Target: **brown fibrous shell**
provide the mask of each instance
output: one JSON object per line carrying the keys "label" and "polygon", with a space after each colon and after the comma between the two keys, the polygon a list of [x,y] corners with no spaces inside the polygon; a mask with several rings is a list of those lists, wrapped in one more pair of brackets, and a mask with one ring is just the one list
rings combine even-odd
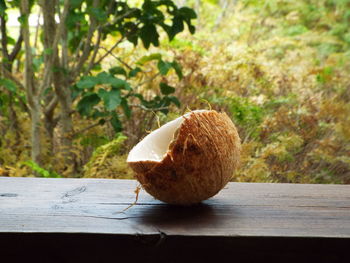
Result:
{"label": "brown fibrous shell", "polygon": [[151,161],[147,161],[129,162],[130,167],[134,170],[136,178],[147,192],[157,199],[172,204],[187,205],[196,204],[217,194],[230,180],[239,165],[240,160],[241,142],[236,127],[226,113],[219,113],[213,110],[200,112],[193,112],[186,117],[176,132],[175,137],[169,146],[168,152],[161,162]]}

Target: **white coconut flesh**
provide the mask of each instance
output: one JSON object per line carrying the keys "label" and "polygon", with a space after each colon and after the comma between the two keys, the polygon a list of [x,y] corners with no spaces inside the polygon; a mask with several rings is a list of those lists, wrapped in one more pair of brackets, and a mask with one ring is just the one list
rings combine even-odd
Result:
{"label": "white coconut flesh", "polygon": [[182,124],[186,117],[189,117],[191,113],[204,112],[208,110],[197,110],[186,114],[174,120],[167,123],[149,134],[132,149],[128,155],[127,162],[153,161],[158,162],[162,161],[167,154],[169,146],[174,139],[175,132],[180,128]]}

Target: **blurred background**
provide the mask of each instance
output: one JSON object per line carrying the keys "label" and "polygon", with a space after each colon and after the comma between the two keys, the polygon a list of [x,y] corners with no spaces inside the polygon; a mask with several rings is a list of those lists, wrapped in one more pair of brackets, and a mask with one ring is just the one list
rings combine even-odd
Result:
{"label": "blurred background", "polygon": [[135,144],[152,130],[190,110],[210,108],[226,112],[236,124],[243,144],[241,169],[233,175],[232,180],[242,182],[327,183],[350,184],[350,0],[290,0],[120,1],[73,0],[69,1],[8,1],[0,0],[1,35],[0,116],[0,176],[84,177],[105,178],[134,178],[126,163],[127,154]]}

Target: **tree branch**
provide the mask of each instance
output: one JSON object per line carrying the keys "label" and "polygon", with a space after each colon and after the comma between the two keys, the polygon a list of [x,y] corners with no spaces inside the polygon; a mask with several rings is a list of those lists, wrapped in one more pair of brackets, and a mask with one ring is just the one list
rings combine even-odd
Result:
{"label": "tree branch", "polygon": [[39,12],[37,20],[37,25],[35,33],[35,38],[33,39],[35,39],[34,43],[34,47],[37,48],[38,38],[39,34],[40,22],[41,10],[39,10]]}
{"label": "tree branch", "polygon": [[1,36],[2,53],[4,58],[8,60],[9,60],[9,55],[7,46],[8,42],[7,37],[6,22],[4,16],[0,16],[0,21],[1,25],[0,26],[0,30],[2,37]]}
{"label": "tree branch", "polygon": [[137,12],[136,11],[135,9],[130,9],[129,11],[125,13],[114,18],[114,20],[103,25],[103,26],[107,26],[116,24],[119,21],[127,17],[133,13],[133,12]]}
{"label": "tree branch", "polygon": [[69,0],[65,0],[64,3],[64,8],[62,14],[60,18],[60,22],[57,29],[56,30],[53,42],[52,43],[52,54],[48,60],[46,65],[45,66],[44,74],[44,78],[39,88],[39,92],[42,93],[43,89],[44,90],[50,85],[52,77],[52,71],[53,73],[52,67],[58,55],[58,48],[57,50],[58,43],[62,35],[63,30],[65,26],[65,23],[66,19],[69,9],[70,2]]}
{"label": "tree branch", "polygon": [[63,67],[63,68],[68,69],[69,65],[69,58],[68,45],[67,34],[67,30],[65,27],[64,30],[62,38],[62,42],[61,59],[61,63]]}
{"label": "tree branch", "polygon": [[[94,16],[92,15],[90,15],[90,25],[89,29],[84,46],[82,55],[81,56],[79,59],[77,64],[73,71],[72,76],[73,74],[73,79],[79,74],[84,64],[89,57],[91,51],[90,46],[92,39],[93,36],[97,26],[97,22]],[[99,4],[99,0],[94,0],[92,6],[93,8],[97,8]]]}
{"label": "tree branch", "polygon": [[18,38],[12,51],[9,55],[9,59],[12,63],[18,54],[20,52],[23,40],[23,37],[22,32],[21,32]]}
{"label": "tree branch", "polygon": [[[88,74],[91,69],[96,65],[97,65],[105,58],[125,39],[126,35],[121,37],[117,43],[108,51],[95,62],[98,50],[100,46],[101,36],[101,31],[102,27],[117,23],[119,20],[123,19],[128,16],[132,13],[136,11],[134,10],[130,10],[130,11],[126,13],[115,18],[113,22],[111,23],[107,23],[102,26],[99,27],[97,39],[96,43],[94,48],[93,55],[90,61],[87,69],[84,74]],[[84,63],[88,58],[91,51],[90,49],[90,45],[93,34],[93,32],[96,28],[96,23],[95,19],[91,16],[91,23],[88,34],[86,43],[85,44],[83,53],[79,60],[78,65],[75,67],[73,77],[74,78],[78,75]],[[93,6],[94,4],[98,5],[98,0],[94,0]],[[130,68],[132,67],[127,66]],[[92,22],[94,21],[95,23]]]}
{"label": "tree branch", "polygon": [[35,89],[33,77],[34,77],[33,68],[33,60],[31,47],[30,40],[30,35],[28,17],[29,17],[30,9],[28,0],[25,0],[21,1],[21,14],[24,18],[24,20],[21,25],[22,29],[22,31],[25,47],[25,59],[24,84],[27,95],[27,99],[32,111],[34,108],[37,108],[37,104],[34,99],[34,95],[36,95],[36,89]]}
{"label": "tree branch", "polygon": [[4,17],[0,15],[0,23],[1,41],[2,51],[3,57],[8,61],[5,61],[5,66],[8,71],[12,71],[12,65],[14,60],[18,54],[21,48],[23,37],[22,32],[20,32],[20,34],[11,53],[9,53],[8,48],[8,41],[6,25],[6,21]]}
{"label": "tree branch", "polygon": [[149,82],[152,82],[156,77],[160,76],[160,73],[159,72],[153,75],[153,76],[146,80],[137,84],[137,87],[136,85],[135,89],[142,86],[143,85]]}
{"label": "tree branch", "polygon": [[45,108],[44,114],[47,115],[51,114],[54,109],[55,109],[58,104],[58,98],[56,94],[54,94],[53,98],[51,100],[47,105]]}
{"label": "tree branch", "polygon": [[120,38],[112,47],[112,48],[109,49],[104,55],[99,58],[97,62],[94,63],[94,65],[96,65],[100,63],[103,59],[113,52],[114,49],[123,41],[125,37],[124,36]]}
{"label": "tree branch", "polygon": [[100,47],[101,37],[101,28],[99,28],[98,31],[97,39],[95,45],[94,44],[94,49],[93,54],[90,60],[88,67],[85,72],[84,75],[87,75],[93,67],[95,64],[94,62],[96,58],[98,51]]}
{"label": "tree branch", "polygon": [[[130,70],[134,69],[133,68],[120,58],[111,53],[111,57],[112,56],[116,59],[126,67]],[[100,48],[106,51],[109,51],[104,47],[102,47]]]}
{"label": "tree branch", "polygon": [[[125,40],[125,37],[129,34],[127,33],[123,36],[121,36],[121,38],[107,51],[104,55],[99,58],[97,62],[94,63],[94,65],[96,65],[100,63],[104,58],[111,54],[116,47],[124,40]],[[139,25],[138,23],[137,26]],[[130,31],[129,33],[131,33]]]}

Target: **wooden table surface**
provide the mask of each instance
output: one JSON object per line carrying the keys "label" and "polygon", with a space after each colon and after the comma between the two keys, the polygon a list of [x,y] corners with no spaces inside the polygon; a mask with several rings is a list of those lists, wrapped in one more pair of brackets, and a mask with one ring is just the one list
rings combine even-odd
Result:
{"label": "wooden table surface", "polygon": [[[320,245],[325,244],[329,251],[328,256],[333,256],[343,247],[348,247],[350,238],[350,185],[267,184],[263,183],[230,183],[216,196],[196,206],[186,207],[171,206],[156,200],[142,190],[136,204],[123,212],[135,199],[134,191],[138,184],[133,180],[16,178],[0,177],[0,241],[0,245],[10,251],[15,242],[36,242],[47,239],[47,243],[58,241],[66,242],[68,234],[72,239],[81,240],[81,236],[101,238],[117,238],[121,244],[127,244],[121,238],[137,237],[141,240],[156,240],[152,244],[158,247],[163,241],[186,243],[186,239],[197,243],[198,249],[219,243],[248,249],[246,245],[266,248],[269,242],[276,248],[283,244],[304,252],[307,250],[301,246],[317,247],[323,249]],[[337,253],[342,256],[336,260],[344,260],[344,252]]]}

